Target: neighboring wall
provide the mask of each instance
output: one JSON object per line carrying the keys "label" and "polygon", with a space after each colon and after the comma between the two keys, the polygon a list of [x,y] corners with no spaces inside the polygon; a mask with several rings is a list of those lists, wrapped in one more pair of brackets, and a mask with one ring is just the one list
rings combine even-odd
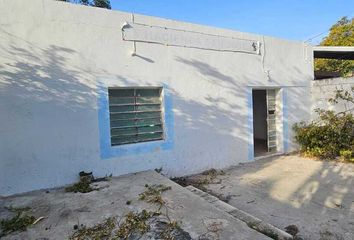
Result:
{"label": "neighboring wall", "polygon": [[[75,182],[79,171],[93,171],[95,176],[118,175],[161,167],[167,176],[179,176],[195,173],[210,168],[222,168],[253,160],[251,87],[269,87],[282,88],[284,117],[284,126],[279,126],[284,137],[284,151],[293,150],[291,126],[295,122],[309,118],[310,110],[310,83],[313,78],[312,49],[302,43],[262,36],[139,15],[134,16],[134,22],[183,30],[183,39],[169,39],[173,42],[202,42],[199,46],[211,46],[213,41],[203,42],[209,34],[259,41],[262,48],[261,55],[180,47],[140,42],[136,43],[137,56],[132,56],[133,42],[123,41],[121,27],[125,22],[133,20],[133,14],[76,5],[50,0],[0,0],[0,195],[6,195],[35,189],[53,187]],[[149,86],[164,86],[166,91],[165,108],[167,115],[168,141],[133,145],[108,149],[104,143],[107,139],[106,92],[108,86]],[[184,30],[201,32],[206,36],[196,38]],[[152,37],[147,30],[141,37]],[[216,42],[216,49],[221,49]],[[161,36],[157,31],[155,37]]]}
{"label": "neighboring wall", "polygon": [[[351,94],[351,88],[354,87],[354,76],[349,78],[337,78],[318,80],[312,82],[312,102],[313,102],[312,106],[313,110],[319,108],[327,110],[333,110],[337,112],[349,110],[354,108],[354,105],[345,101],[340,101],[336,104],[330,103],[328,100],[331,98],[335,97],[336,90],[348,90]],[[316,113],[313,113],[313,116],[316,117]]]}

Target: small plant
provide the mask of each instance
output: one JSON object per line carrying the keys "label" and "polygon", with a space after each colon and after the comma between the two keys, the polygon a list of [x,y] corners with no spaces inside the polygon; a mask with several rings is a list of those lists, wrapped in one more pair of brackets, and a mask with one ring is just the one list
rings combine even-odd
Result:
{"label": "small plant", "polygon": [[160,184],[158,185],[154,185],[148,186],[150,185],[145,185],[146,189],[147,188],[144,192],[139,194],[139,200],[141,200],[145,201],[149,203],[154,203],[158,204],[162,206],[165,202],[162,198],[161,194],[166,191],[171,189],[171,187]]}
{"label": "small plant", "polygon": [[111,173],[108,177],[107,174],[105,177],[95,178],[92,173],[93,172],[86,172],[82,171],[78,173],[80,178],[79,182],[76,183],[71,186],[65,188],[65,191],[68,192],[72,192],[76,193],[78,192],[83,193],[87,193],[96,190],[100,190],[97,188],[92,188],[90,185],[91,183],[103,181],[110,181],[112,177],[112,175]]}
{"label": "small plant", "polygon": [[[177,221],[172,221],[168,223],[167,223],[165,228],[162,232],[159,237],[162,239],[167,240],[175,240],[175,231],[181,231],[181,227]],[[188,239],[190,238],[185,238]]]}
{"label": "small plant", "polygon": [[86,193],[90,192],[94,190],[90,185],[91,181],[87,178],[81,178],[79,182],[76,183],[71,186],[65,188],[65,191],[68,192],[72,192],[76,193],[78,192],[82,193]]}
{"label": "small plant", "polygon": [[103,223],[98,224],[90,228],[85,227],[85,226],[78,228],[77,229],[74,233],[69,239],[72,240],[96,240],[107,239],[111,239],[112,233],[114,229],[116,226],[117,221],[115,217],[111,217],[106,219]]}
{"label": "small plant", "polygon": [[34,216],[31,216],[24,213],[29,210],[31,209],[28,207],[20,208],[16,208],[11,206],[7,208],[8,210],[16,213],[17,214],[13,217],[9,219],[4,219],[0,221],[0,228],[2,229],[2,233],[0,234],[0,238],[14,232],[19,231],[26,231],[28,226],[32,225],[35,221],[36,220]]}
{"label": "small plant", "polygon": [[140,212],[136,213],[132,212],[129,212],[125,217],[125,218],[124,222],[120,224],[119,228],[116,233],[116,236],[122,239],[129,239],[129,237],[133,234],[140,233],[138,234],[143,234],[149,231],[150,230],[150,226],[151,225],[147,224],[147,220],[153,216],[157,215],[157,213],[148,211],[144,209]]}

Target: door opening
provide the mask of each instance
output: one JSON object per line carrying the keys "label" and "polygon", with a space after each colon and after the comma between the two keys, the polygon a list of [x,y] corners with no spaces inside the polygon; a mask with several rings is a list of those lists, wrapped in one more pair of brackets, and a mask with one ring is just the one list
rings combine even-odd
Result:
{"label": "door opening", "polygon": [[276,89],[259,90],[261,89],[255,89],[252,91],[253,105],[253,131],[254,149],[254,153],[255,157],[263,156],[277,152],[276,124]]}

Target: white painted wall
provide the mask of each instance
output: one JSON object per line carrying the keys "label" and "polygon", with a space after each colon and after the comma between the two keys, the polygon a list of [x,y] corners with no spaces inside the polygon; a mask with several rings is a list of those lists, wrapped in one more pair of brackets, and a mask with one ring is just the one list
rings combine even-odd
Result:
{"label": "white painted wall", "polygon": [[[354,76],[349,78],[336,78],[319,80],[313,81],[312,86],[312,99],[313,105],[312,107],[314,111],[317,108],[328,110],[333,110],[337,112],[342,111],[346,111],[354,108],[354,105],[349,103],[346,101],[340,101],[336,104],[330,103],[328,100],[331,98],[335,97],[336,90],[346,90],[350,92],[352,87],[354,87]],[[316,113],[313,113],[313,118],[317,117]]]}
{"label": "white painted wall", "polygon": [[[289,152],[293,147],[291,127],[294,122],[310,118],[310,85],[313,78],[312,49],[303,43],[250,34],[139,15],[135,15],[134,22],[245,39],[253,39],[262,43],[262,55],[204,50],[145,43],[136,43],[137,56],[132,58],[133,43],[122,40],[121,24],[132,19],[132,14],[69,4],[51,0],[0,0],[0,195],[7,195],[31,190],[58,186],[76,181],[78,171],[93,171],[97,177],[112,173],[116,175],[161,167],[168,176],[180,176],[194,173],[210,168],[221,168],[247,161],[250,157],[249,146],[251,142],[248,100],[250,87],[276,87],[286,91],[285,108],[288,114],[285,120],[289,129]],[[166,85],[172,94],[174,119],[172,148],[163,150],[158,148],[146,153],[121,156],[105,159],[101,158],[98,122],[98,84],[106,86],[125,86]],[[264,70],[270,70],[268,77]]]}

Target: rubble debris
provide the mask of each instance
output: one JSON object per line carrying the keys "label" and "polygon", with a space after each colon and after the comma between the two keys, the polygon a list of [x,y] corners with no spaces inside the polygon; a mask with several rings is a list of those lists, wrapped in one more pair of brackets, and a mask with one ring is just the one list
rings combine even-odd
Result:
{"label": "rubble debris", "polygon": [[[161,185],[150,185],[146,184],[145,186],[147,189],[139,195],[139,199],[152,204],[159,204],[158,210],[154,211],[143,210],[139,212],[131,211],[127,214],[119,221],[117,221],[117,217],[108,218],[102,223],[96,225],[90,228],[83,226],[74,225],[75,232],[70,238],[70,240],[102,239],[110,240],[127,239],[153,239],[176,240],[190,240],[192,239],[188,232],[184,231],[180,226],[180,224],[176,221],[171,220],[167,213],[164,214],[160,212],[161,207],[165,205],[165,201],[161,195],[164,192],[171,189],[171,187],[160,184]],[[131,203],[131,199],[125,203],[129,206]]]}
{"label": "rubble debris", "polygon": [[45,218],[45,217],[42,216],[38,218],[33,222],[33,225],[37,224],[39,222]]}
{"label": "rubble debris", "polygon": [[184,187],[191,185],[204,191],[205,189],[204,185],[211,184],[220,184],[223,180],[216,178],[221,175],[225,175],[225,172],[221,170],[217,170],[213,168],[203,172],[200,174],[185,177],[181,177],[171,178],[171,180]]}

